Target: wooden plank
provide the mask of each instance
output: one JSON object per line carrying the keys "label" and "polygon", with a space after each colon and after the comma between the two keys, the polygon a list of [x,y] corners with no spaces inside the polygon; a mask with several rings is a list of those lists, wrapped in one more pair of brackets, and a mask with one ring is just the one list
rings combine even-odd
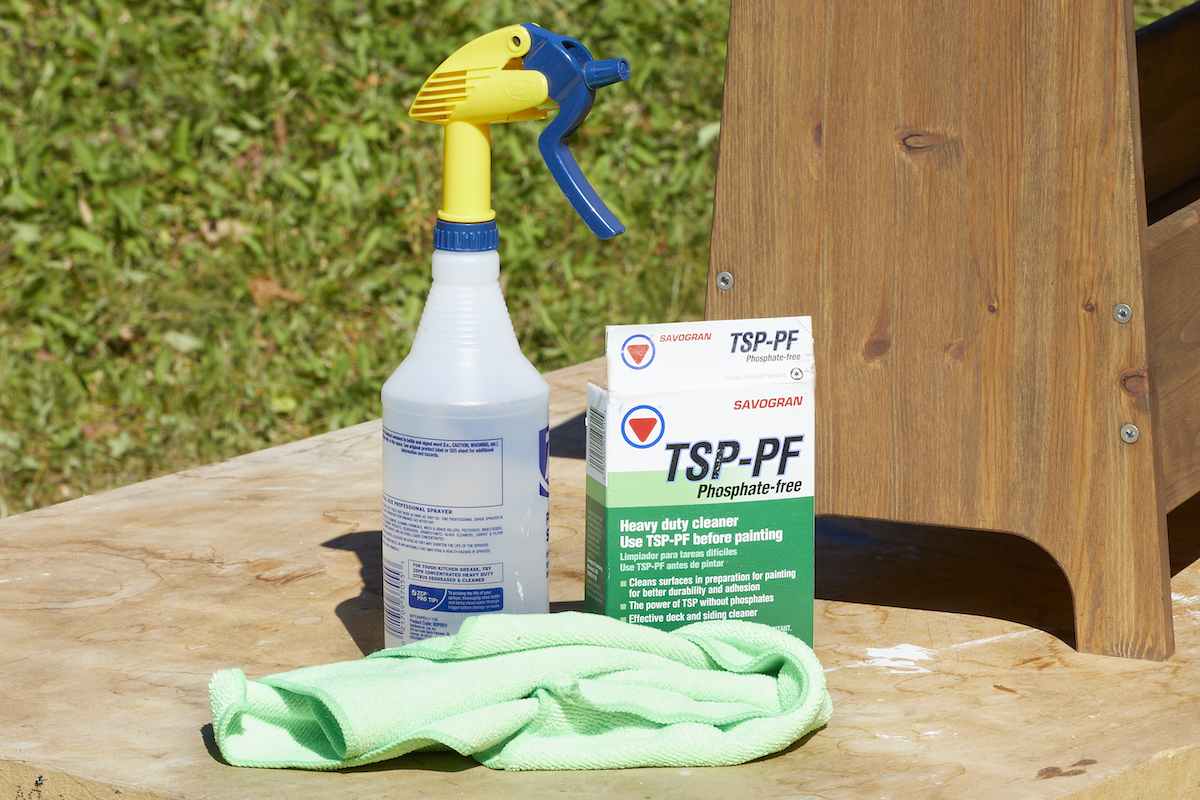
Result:
{"label": "wooden plank", "polygon": [[1154,390],[1158,396],[1163,462],[1165,503],[1168,511],[1200,491],[1200,204],[1199,200],[1149,228],[1151,322],[1155,361]]}
{"label": "wooden plank", "polygon": [[[1151,202],[1181,185],[1200,176],[1200,3],[1195,3],[1138,31],[1136,37],[1140,95],[1141,126],[1144,145],[1146,196]],[[1187,197],[1188,203],[1200,196]]]}
{"label": "wooden plank", "polygon": [[[822,120],[823,74],[805,69],[803,59],[787,56],[769,64],[761,62],[761,53],[810,52],[825,46],[824,16],[798,4],[783,3],[773,7],[768,17],[754,3],[734,2],[731,9],[730,41],[759,42],[761,50],[746,46],[728,48],[723,120],[732,117],[760,129],[757,136],[721,136],[718,160],[738,167],[718,170],[714,217],[746,226],[747,235],[736,239],[713,237],[713,248],[737,246],[713,259],[722,263],[786,264],[798,257],[810,263],[820,260],[822,243],[819,229],[804,222],[803,211],[818,204],[822,185]],[[759,317],[786,312],[794,298],[819,294],[817,271],[782,268],[768,273],[754,270],[737,273],[737,294],[748,293],[761,300]],[[714,302],[715,281],[709,281],[709,303]]]}
{"label": "wooden plank", "polygon": [[[819,371],[818,513],[1013,532],[1037,542],[1057,558],[1075,589],[1077,638],[1085,650],[1164,659],[1171,652],[1164,513],[1153,396],[1130,377],[1150,374],[1144,296],[1143,211],[1130,8],[1122,1],[963,4],[947,0],[873,0],[852,4],[734,0],[710,273],[731,272],[735,287],[723,292],[710,281],[707,314],[711,319],[799,312],[815,317]],[[1136,446],[1122,443],[1117,431],[1126,423],[1136,424],[1143,436]],[[765,226],[755,209],[781,209],[786,223]],[[1111,312],[1121,302],[1132,308],[1132,321],[1119,325]],[[811,136],[813,108],[819,108],[820,139]],[[774,85],[781,64],[787,64],[786,86]]]}
{"label": "wooden plank", "polygon": [[[213,671],[238,667],[253,679],[290,669],[358,658],[383,646],[380,546],[380,421],[375,421],[0,521],[0,708],[0,792],[12,798],[241,800],[250,797],[369,800],[466,797],[511,800],[570,797],[671,800],[904,798],[1014,800],[1181,797],[1200,772],[1200,561],[1176,574],[1180,654],[1168,663],[1135,662],[1077,653],[1046,629],[1065,616],[1066,586],[1050,560],[1018,538],[874,523],[817,524],[820,599],[814,605],[816,649],[835,706],[830,725],[777,754],[735,767],[504,773],[448,751],[416,753],[366,768],[329,772],[233,768],[213,749],[206,687]],[[585,461],[557,455],[551,464],[551,597],[559,607],[581,602]],[[585,380],[604,375],[602,360],[550,374],[552,437],[585,409]],[[1186,552],[1200,552],[1199,499],[1171,513],[1172,540]],[[991,569],[977,587],[963,574],[981,562]]]}

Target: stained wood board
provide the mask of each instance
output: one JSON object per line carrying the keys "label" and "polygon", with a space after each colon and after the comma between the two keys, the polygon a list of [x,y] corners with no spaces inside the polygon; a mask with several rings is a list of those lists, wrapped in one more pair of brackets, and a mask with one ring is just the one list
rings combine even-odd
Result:
{"label": "stained wood board", "polygon": [[[373,767],[330,773],[235,768],[221,763],[210,740],[206,685],[212,671],[239,666],[253,678],[289,669],[355,658],[382,646],[379,550],[381,429],[376,421],[0,521],[0,700],[6,710],[0,733],[0,792],[17,797],[243,798],[249,796],[396,798],[471,796],[485,797],[850,798],[886,796],[1022,798],[1113,797],[1112,781],[1135,781],[1146,798],[1180,796],[1153,788],[1181,778],[1194,780],[1200,765],[1200,570],[1200,509],[1186,504],[1171,519],[1179,651],[1165,664],[1087,655],[1071,649],[1069,593],[1054,563],[1022,538],[837,518],[818,520],[816,646],[836,708],[829,726],[780,754],[738,767],[561,773],[495,773],[457,754],[416,754]],[[552,375],[552,600],[557,608],[577,607],[582,599],[583,460],[579,459],[585,379],[601,377],[604,362],[591,362]],[[987,580],[966,577],[980,561],[990,566]]]}
{"label": "stained wood board", "polygon": [[[881,0],[853,3],[734,1],[732,11],[706,315],[711,319],[811,314],[817,341],[820,513],[1016,533],[1036,541],[1063,564],[1076,590],[1081,646],[1092,651],[1163,659],[1171,648],[1157,398],[1150,393],[1144,224],[1131,9],[1126,3],[959,3],[948,0]],[[1124,425],[1135,425],[1142,436],[1132,447],[1119,436]],[[714,278],[722,270],[733,275],[733,288],[723,292]],[[1130,309],[1123,323],[1113,319],[1118,304]]]}
{"label": "stained wood board", "polygon": [[1169,511],[1200,491],[1200,200],[1155,224],[1149,229],[1151,323],[1156,367],[1153,379],[1153,389],[1159,398],[1165,501]]}

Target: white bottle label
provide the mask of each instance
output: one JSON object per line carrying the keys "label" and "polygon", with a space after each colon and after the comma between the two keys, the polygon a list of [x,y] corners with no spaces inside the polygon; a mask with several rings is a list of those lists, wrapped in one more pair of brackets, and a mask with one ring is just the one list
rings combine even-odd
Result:
{"label": "white bottle label", "polygon": [[407,476],[405,483],[396,489],[403,495],[400,499],[426,506],[469,507],[503,506],[503,439],[450,440],[413,437],[384,429],[385,444],[392,446],[390,466]]}
{"label": "white bottle label", "polygon": [[[433,438],[408,434],[385,427],[383,524],[385,623],[388,647],[432,636],[454,634],[465,617],[481,613],[524,609],[526,589],[545,581],[545,555],[542,549],[536,567],[522,551],[532,544],[544,549],[547,529],[548,428],[516,437]],[[538,530],[530,530],[531,514],[536,515]],[[530,495],[545,508],[530,508]]]}

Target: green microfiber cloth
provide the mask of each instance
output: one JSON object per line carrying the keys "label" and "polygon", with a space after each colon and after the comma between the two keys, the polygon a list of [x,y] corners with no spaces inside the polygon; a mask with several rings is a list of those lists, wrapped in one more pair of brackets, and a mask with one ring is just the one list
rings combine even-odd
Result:
{"label": "green microfiber cloth", "polygon": [[564,613],[552,615],[485,615],[468,619],[455,636],[427,639],[358,660],[308,668],[248,682],[241,670],[218,671],[209,686],[214,735],[225,760],[236,766],[336,769],[391,759],[416,750],[448,747],[496,769],[594,769],[651,766],[711,766],[739,764],[783,749],[828,721],[832,709],[821,665],[805,642],[764,625],[734,620],[695,623],[667,633],[592,614]]}

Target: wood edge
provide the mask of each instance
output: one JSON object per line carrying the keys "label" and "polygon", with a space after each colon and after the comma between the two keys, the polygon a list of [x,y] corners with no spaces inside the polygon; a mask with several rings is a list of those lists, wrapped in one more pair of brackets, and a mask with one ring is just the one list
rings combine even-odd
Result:
{"label": "wood edge", "polygon": [[721,110],[722,127],[719,134],[715,171],[713,209],[710,224],[710,242],[703,319],[710,320],[723,318],[728,315],[728,300],[722,302],[722,293],[717,287],[716,276],[720,271],[730,267],[728,253],[730,237],[727,233],[726,219],[730,212],[724,199],[732,194],[724,185],[731,179],[728,173],[731,161],[732,136],[728,135],[732,122],[737,116],[730,107],[730,94],[728,90],[733,74],[736,80],[738,70],[733,67],[733,54],[738,51],[734,44],[742,35],[742,15],[750,13],[750,4],[742,0],[731,0]]}
{"label": "wood edge", "polygon": [[[1103,643],[1098,649],[1091,645],[1091,621],[1082,620],[1076,603],[1076,637],[1081,651],[1093,652],[1158,661],[1168,660],[1175,652],[1174,623],[1170,581],[1171,575],[1167,520],[1166,475],[1161,447],[1155,446],[1151,454],[1151,496],[1134,502],[1144,509],[1139,518],[1157,527],[1157,574],[1160,581],[1156,599],[1160,620],[1154,630],[1122,625],[1115,636],[1106,632],[1100,636]],[[1129,223],[1135,228],[1141,301],[1145,320],[1139,333],[1148,370],[1153,371],[1155,364],[1152,309],[1151,264],[1143,132],[1136,27],[1132,2],[1121,2],[1124,11],[1125,55],[1124,93],[1116,85],[1113,90],[1124,95],[1126,123],[1129,127],[1132,153],[1132,188],[1135,216]],[[1157,435],[1161,432],[1158,394],[1146,389],[1151,430]],[[1074,581],[1069,580],[1075,593]],[[1148,560],[1155,557],[1147,553]]]}
{"label": "wood edge", "polygon": [[597,376],[603,379],[606,369],[606,356],[600,356],[592,359],[544,373],[543,377],[553,386],[563,386],[579,379],[593,379]]}
{"label": "wood edge", "polygon": [[159,800],[173,796],[142,789],[81,777],[59,769],[44,767],[27,762],[7,759],[0,760],[0,786],[15,788],[14,796],[20,798],[60,798],[64,800],[94,800],[101,797],[112,797],[121,800]]}
{"label": "wood edge", "polygon": [[1194,226],[1200,221],[1200,200],[1196,200],[1155,223],[1149,226],[1147,240],[1150,256],[1161,255],[1161,249],[1165,243]]}
{"label": "wood edge", "polygon": [[1191,796],[1188,790],[1200,787],[1200,745],[1191,745],[1186,747],[1162,752],[1153,756],[1146,762],[1063,795],[1061,800],[1127,800],[1132,797],[1141,800],[1175,800],[1180,797]]}

